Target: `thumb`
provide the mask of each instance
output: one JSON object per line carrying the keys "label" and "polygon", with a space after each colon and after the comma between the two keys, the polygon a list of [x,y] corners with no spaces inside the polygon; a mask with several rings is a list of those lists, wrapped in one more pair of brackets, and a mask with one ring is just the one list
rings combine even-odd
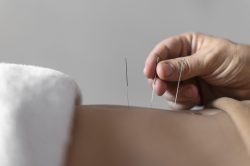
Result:
{"label": "thumb", "polygon": [[202,74],[206,67],[205,66],[203,59],[201,57],[203,56],[201,56],[196,53],[190,56],[176,58],[174,59],[170,59],[159,62],[156,69],[158,77],[162,80],[169,81],[178,81],[180,74],[180,70],[181,72],[181,80],[186,80]]}

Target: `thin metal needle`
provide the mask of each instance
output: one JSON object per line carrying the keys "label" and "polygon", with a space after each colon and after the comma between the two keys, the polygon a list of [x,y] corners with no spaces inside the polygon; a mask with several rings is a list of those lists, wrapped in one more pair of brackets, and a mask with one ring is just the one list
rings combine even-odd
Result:
{"label": "thin metal needle", "polygon": [[126,92],[127,102],[128,108],[130,106],[129,97],[128,83],[128,70],[127,59],[125,56],[125,66],[126,80]]}
{"label": "thin metal needle", "polygon": [[180,72],[178,80],[177,88],[175,98],[175,104],[176,106],[178,94],[179,90],[180,83],[182,72],[183,68],[182,70],[183,66],[182,68],[182,64],[181,62],[180,71]]}
{"label": "thin metal needle", "polygon": [[[151,109],[153,105],[154,96],[155,92],[155,83],[157,78],[157,74],[155,71],[155,74],[152,86],[152,90],[150,104]],[[159,61],[159,57],[157,57],[156,65],[157,65]]]}

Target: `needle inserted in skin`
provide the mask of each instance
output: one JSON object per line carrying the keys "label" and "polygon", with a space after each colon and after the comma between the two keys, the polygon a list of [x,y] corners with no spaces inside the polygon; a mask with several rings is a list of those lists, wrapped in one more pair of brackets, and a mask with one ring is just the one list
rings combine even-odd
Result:
{"label": "needle inserted in skin", "polygon": [[127,59],[125,56],[125,67],[126,81],[126,92],[127,102],[128,108],[130,106],[129,97],[128,91],[129,93],[128,88],[128,70]]}
{"label": "needle inserted in skin", "polygon": [[177,102],[177,100],[179,90],[180,82],[183,68],[182,70],[182,64],[181,62],[180,70],[180,74],[179,75],[177,87],[176,92],[175,99],[174,103],[175,101],[175,106]]}
{"label": "needle inserted in skin", "polygon": [[[155,83],[157,78],[157,74],[155,71],[155,74],[152,86],[152,91],[151,96],[150,107],[152,108],[154,98],[155,88]],[[159,57],[157,57],[156,65],[156,67],[159,61]]]}

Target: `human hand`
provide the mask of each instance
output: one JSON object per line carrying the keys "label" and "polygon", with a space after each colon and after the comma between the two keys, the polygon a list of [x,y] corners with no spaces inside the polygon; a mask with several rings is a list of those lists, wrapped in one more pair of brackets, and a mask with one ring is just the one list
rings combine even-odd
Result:
{"label": "human hand", "polygon": [[[145,64],[144,73],[151,86],[155,75],[157,72],[157,79],[154,85],[155,91],[157,95],[161,95],[169,101],[171,106],[176,109],[187,109],[200,104],[206,104],[217,98],[225,96],[241,100],[250,99],[250,46],[238,44],[224,39],[197,33],[186,33],[178,36],[171,37],[159,43],[152,51],[146,60]],[[180,85],[177,103],[175,106],[174,101],[181,64],[183,68],[181,79],[182,81]],[[156,66],[157,57],[159,57],[160,61]]]}

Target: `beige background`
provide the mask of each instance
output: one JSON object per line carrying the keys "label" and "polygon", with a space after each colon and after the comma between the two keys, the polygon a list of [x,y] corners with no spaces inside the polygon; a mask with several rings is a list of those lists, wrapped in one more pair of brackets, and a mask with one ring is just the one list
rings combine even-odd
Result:
{"label": "beige background", "polygon": [[[84,95],[84,103],[89,104],[126,104],[126,94],[124,66],[124,57],[128,57],[129,75],[129,89],[130,101],[132,105],[143,106],[149,106],[150,95],[151,91],[148,86],[142,73],[145,59],[148,53],[156,43],[166,37],[188,31],[197,31],[225,37],[238,42],[250,43],[250,25],[249,21],[250,9],[250,1],[246,0],[231,1],[225,0],[152,0],[150,1],[140,0],[26,0],[0,0],[0,55],[1,61],[37,65],[53,68],[64,72],[72,76],[78,83],[81,88]],[[160,98],[156,98],[154,106],[160,108],[166,108],[167,104]]]}

